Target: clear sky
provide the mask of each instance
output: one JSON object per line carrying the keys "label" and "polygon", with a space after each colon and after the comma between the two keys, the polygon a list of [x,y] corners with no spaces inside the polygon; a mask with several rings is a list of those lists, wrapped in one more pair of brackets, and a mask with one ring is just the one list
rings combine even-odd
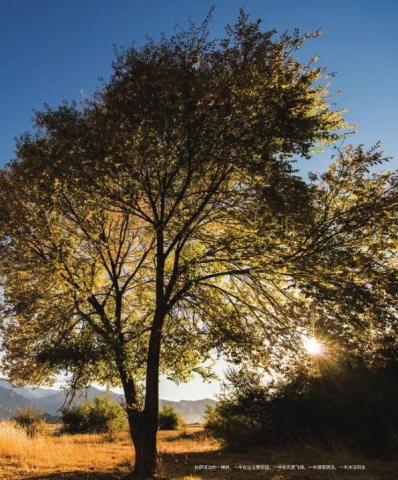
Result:
{"label": "clear sky", "polygon": [[[361,142],[369,146],[381,139],[386,154],[395,157],[391,165],[398,166],[398,97],[396,93],[398,72],[398,2],[394,0],[189,0],[33,0],[0,0],[0,165],[13,158],[14,137],[29,129],[33,110],[40,109],[44,102],[55,106],[63,100],[80,99],[82,92],[87,96],[99,86],[98,77],[108,77],[113,56],[113,45],[126,46],[134,42],[138,45],[144,44],[146,34],[157,39],[160,32],[170,33],[175,23],[185,24],[189,16],[200,22],[213,4],[215,8],[211,34],[221,36],[225,24],[235,21],[240,6],[244,6],[253,18],[261,17],[266,28],[276,28],[281,31],[298,27],[303,31],[312,31],[322,27],[323,35],[306,46],[302,58],[320,54],[320,64],[337,73],[331,84],[332,101],[347,109],[346,119],[356,124],[357,132],[348,142],[356,144]],[[214,395],[218,385],[203,386],[197,381],[185,386],[176,387],[169,382],[161,381],[161,398],[179,399],[201,398]],[[313,170],[323,169],[329,160],[324,154],[310,161],[307,167]]]}

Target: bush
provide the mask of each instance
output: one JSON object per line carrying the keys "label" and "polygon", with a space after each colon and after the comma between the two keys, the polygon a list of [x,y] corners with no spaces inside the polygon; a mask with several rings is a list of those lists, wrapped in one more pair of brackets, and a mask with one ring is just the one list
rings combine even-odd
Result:
{"label": "bush", "polygon": [[234,450],[244,450],[257,445],[268,447],[286,448],[292,443],[311,445],[327,449],[343,448],[372,457],[393,457],[398,451],[397,433],[398,429],[398,371],[397,364],[369,367],[361,359],[344,359],[333,366],[326,364],[320,365],[319,375],[313,377],[307,373],[300,373],[288,383],[272,390],[262,384],[259,378],[247,372],[237,372],[229,375],[229,388],[214,408],[206,412],[206,428],[209,433],[223,442],[225,447]]}
{"label": "bush", "polygon": [[63,410],[61,420],[63,425],[62,430],[65,433],[74,434],[83,433],[87,433],[90,431],[88,417],[89,409],[89,405],[86,403],[82,403],[84,404],[74,406]]}
{"label": "bush", "polygon": [[33,438],[43,431],[44,425],[44,420],[42,415],[36,409],[32,408],[25,408],[17,411],[13,419],[19,427],[23,428],[26,433],[29,437]]}
{"label": "bush", "polygon": [[257,443],[257,438],[260,433],[261,436],[261,426],[248,421],[247,416],[235,414],[231,415],[227,414],[221,406],[209,406],[205,412],[205,420],[206,418],[205,430],[212,436],[220,440],[227,449],[234,452],[247,452],[251,447]]}
{"label": "bush", "polygon": [[260,445],[264,443],[264,433],[266,429],[266,419],[264,413],[268,400],[268,396],[267,392],[261,384],[260,376],[252,372],[247,372],[229,371],[227,377],[228,385],[224,385],[227,390],[218,403],[214,407],[208,406],[205,412],[205,430],[211,435],[221,441],[226,449],[241,452],[249,450],[253,445]]}
{"label": "bush", "polygon": [[282,391],[272,402],[272,410],[269,415],[271,422],[270,436],[282,446],[287,436],[296,440],[304,439],[307,443],[312,442],[327,448],[333,448],[335,444],[345,446],[354,451],[373,457],[389,457],[398,451],[396,432],[398,428],[398,412],[396,408],[398,401],[398,377],[394,378],[381,369],[373,370],[359,364],[324,370],[321,376],[309,379],[304,376],[299,377]]}
{"label": "bush", "polygon": [[97,433],[107,433],[113,435],[126,429],[127,423],[127,417],[125,411],[121,405],[106,398],[95,397],[88,414],[88,422],[90,430]]}
{"label": "bush", "polygon": [[126,429],[127,423],[126,413],[121,405],[112,401],[105,397],[95,397],[92,402],[85,402],[81,404],[65,410],[62,413],[63,432],[72,434],[83,433],[108,433],[113,437],[115,434]]}
{"label": "bush", "polygon": [[184,426],[184,421],[182,418],[174,408],[170,406],[164,406],[159,414],[159,430],[176,430]]}

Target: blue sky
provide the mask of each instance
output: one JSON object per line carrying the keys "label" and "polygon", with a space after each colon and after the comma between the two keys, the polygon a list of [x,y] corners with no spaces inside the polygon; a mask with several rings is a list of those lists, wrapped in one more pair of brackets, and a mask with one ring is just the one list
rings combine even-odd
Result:
{"label": "blue sky", "polygon": [[[282,31],[298,27],[303,31],[324,30],[321,37],[308,43],[301,55],[305,58],[320,54],[320,64],[337,73],[331,84],[332,101],[347,109],[346,119],[356,124],[357,133],[348,141],[355,144],[362,143],[369,146],[381,139],[385,153],[396,158],[390,164],[398,167],[398,97],[396,90],[398,71],[398,2],[391,0],[336,0],[332,2],[324,0],[190,0],[71,0],[65,1],[43,0],[0,0],[0,165],[13,158],[14,137],[29,129],[33,109],[40,109],[45,102],[55,106],[63,100],[80,99],[82,90],[87,96],[99,86],[98,77],[108,77],[113,56],[113,45],[126,46],[135,41],[136,45],[144,44],[146,34],[156,39],[160,32],[170,33],[176,21],[183,25],[189,17],[200,22],[213,4],[215,9],[211,30],[214,36],[221,36],[225,25],[235,20],[240,6],[244,6],[253,18],[261,17],[265,27]],[[201,397],[214,394],[218,388],[215,384],[204,388],[199,382],[178,388],[162,380],[162,397],[172,399]],[[308,162],[308,169],[316,170],[324,168],[329,160],[325,154]]]}

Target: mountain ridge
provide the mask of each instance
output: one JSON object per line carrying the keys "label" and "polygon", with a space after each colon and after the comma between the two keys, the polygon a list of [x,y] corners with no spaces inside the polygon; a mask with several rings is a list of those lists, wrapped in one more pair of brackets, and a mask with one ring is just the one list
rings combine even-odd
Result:
{"label": "mountain ridge", "polygon": [[[0,378],[0,420],[11,418],[20,409],[32,407],[36,409],[48,416],[53,417],[60,416],[60,409],[65,405],[67,394],[65,390],[59,390],[37,387],[19,387],[12,385],[6,378]],[[205,410],[208,405],[214,405],[217,401],[207,398],[198,400],[184,400],[176,401],[160,399],[159,402],[160,409],[164,406],[171,406],[184,418],[187,423],[203,423]],[[77,393],[73,402],[80,403],[86,400],[91,400],[97,396],[102,397],[106,396],[112,400],[120,403],[124,401],[124,396],[110,390],[103,390],[93,387],[89,387]]]}

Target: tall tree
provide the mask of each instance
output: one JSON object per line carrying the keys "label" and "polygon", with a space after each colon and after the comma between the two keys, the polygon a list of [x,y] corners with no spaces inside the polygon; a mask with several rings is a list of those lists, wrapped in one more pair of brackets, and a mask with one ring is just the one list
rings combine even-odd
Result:
{"label": "tall tree", "polygon": [[349,151],[321,178],[308,183],[296,175],[291,159],[296,155],[309,157],[314,146],[335,140],[344,124],[340,113],[329,111],[326,91],[319,81],[322,71],[311,64],[301,65],[293,55],[308,36],[286,34],[276,39],[274,31],[264,32],[242,12],[236,24],[228,27],[222,41],[208,41],[207,22],[172,37],[150,42],[140,49],[130,48],[118,55],[110,81],[88,102],[45,109],[36,115],[36,132],[20,137],[16,159],[1,171],[1,278],[4,294],[2,312],[5,356],[2,366],[14,381],[34,383],[50,382],[56,372],[71,372],[73,385],[84,385],[94,380],[123,387],[135,455],[134,478],[149,479],[155,476],[160,372],[176,380],[186,380],[194,370],[206,375],[202,365],[214,349],[234,360],[267,358],[295,344],[307,322],[303,313],[316,298],[325,313],[340,308],[337,323],[330,314],[324,327],[330,330],[341,322],[350,329],[354,317],[364,330],[374,316],[372,302],[380,297],[377,314],[390,319],[389,301],[393,295],[391,271],[392,232],[396,213],[396,178],[392,175],[367,176],[367,167],[381,159],[377,152]]}

